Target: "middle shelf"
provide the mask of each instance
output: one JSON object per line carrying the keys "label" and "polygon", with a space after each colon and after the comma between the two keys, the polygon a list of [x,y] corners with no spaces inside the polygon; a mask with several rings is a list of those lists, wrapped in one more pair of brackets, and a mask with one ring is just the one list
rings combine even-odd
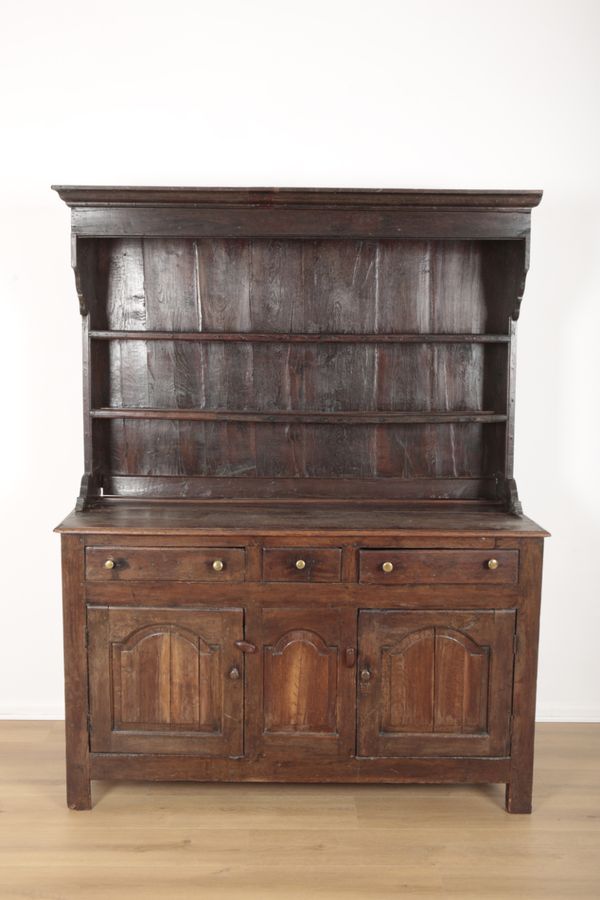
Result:
{"label": "middle shelf", "polygon": [[220,409],[186,409],[101,407],[89,410],[91,417],[101,419],[158,419],[268,423],[289,423],[361,425],[368,424],[410,424],[497,423],[507,421],[507,416],[490,410],[461,410],[448,412],[438,411],[367,411],[363,410],[345,411],[298,411],[294,410],[274,411],[236,411]]}

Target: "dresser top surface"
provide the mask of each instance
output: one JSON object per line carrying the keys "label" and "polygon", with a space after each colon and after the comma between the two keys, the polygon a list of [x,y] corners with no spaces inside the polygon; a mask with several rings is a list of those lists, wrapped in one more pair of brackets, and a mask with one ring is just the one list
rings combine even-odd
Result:
{"label": "dresser top surface", "polygon": [[198,502],[162,503],[107,501],[82,513],[74,511],[55,529],[61,533],[168,534],[194,535],[208,532],[212,534],[249,533],[265,535],[302,532],[348,534],[376,534],[400,536],[418,533],[429,536],[485,536],[513,535],[517,537],[544,537],[549,533],[527,517],[518,517],[493,508],[464,508],[453,504],[440,508],[421,508],[392,502],[334,503],[284,503]]}

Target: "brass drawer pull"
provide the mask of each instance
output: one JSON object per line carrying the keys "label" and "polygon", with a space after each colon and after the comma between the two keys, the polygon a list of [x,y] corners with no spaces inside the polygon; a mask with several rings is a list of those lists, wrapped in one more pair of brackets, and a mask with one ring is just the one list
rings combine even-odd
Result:
{"label": "brass drawer pull", "polygon": [[224,564],[222,560],[218,559],[213,561],[212,566],[213,570],[217,572],[221,572],[224,568]]}
{"label": "brass drawer pull", "polygon": [[298,559],[295,564],[296,569],[301,570],[303,570],[306,566],[306,561],[302,559]]}
{"label": "brass drawer pull", "polygon": [[371,681],[371,671],[366,667],[361,670],[360,674],[360,678],[361,682],[365,684]]}
{"label": "brass drawer pull", "polygon": [[228,676],[230,680],[235,681],[239,680],[240,678],[240,671],[237,666],[233,666],[229,671]]}
{"label": "brass drawer pull", "polygon": [[104,563],[104,568],[110,570],[114,569],[115,567],[115,561],[112,559],[107,559]]}
{"label": "brass drawer pull", "polygon": [[394,568],[394,566],[392,562],[387,561],[383,563],[381,567],[384,573],[388,574],[392,572]]}
{"label": "brass drawer pull", "polygon": [[493,570],[494,570],[498,569],[499,565],[499,563],[497,559],[491,558],[493,559],[488,560],[487,565],[488,569]]}

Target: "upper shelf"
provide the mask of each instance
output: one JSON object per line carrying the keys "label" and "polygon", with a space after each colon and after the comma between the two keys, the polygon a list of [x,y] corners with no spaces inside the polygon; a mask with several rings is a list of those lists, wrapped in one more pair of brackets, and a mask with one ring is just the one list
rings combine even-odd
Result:
{"label": "upper shelf", "polygon": [[456,334],[416,333],[400,334],[388,333],[376,334],[344,333],[328,334],[324,333],[242,332],[180,332],[158,331],[104,330],[91,330],[89,336],[94,340],[192,341],[211,341],[261,343],[265,342],[272,343],[377,343],[481,343],[500,344],[510,342],[510,335],[498,334]]}

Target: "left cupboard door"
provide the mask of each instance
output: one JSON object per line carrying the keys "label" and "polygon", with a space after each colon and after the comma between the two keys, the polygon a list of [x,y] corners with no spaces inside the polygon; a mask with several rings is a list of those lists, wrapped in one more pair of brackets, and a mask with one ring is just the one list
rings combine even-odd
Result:
{"label": "left cupboard door", "polygon": [[243,611],[239,609],[204,610],[88,607],[88,636],[91,748],[92,752],[180,753],[219,757],[236,757],[243,755],[244,657],[235,642],[243,639]]}

